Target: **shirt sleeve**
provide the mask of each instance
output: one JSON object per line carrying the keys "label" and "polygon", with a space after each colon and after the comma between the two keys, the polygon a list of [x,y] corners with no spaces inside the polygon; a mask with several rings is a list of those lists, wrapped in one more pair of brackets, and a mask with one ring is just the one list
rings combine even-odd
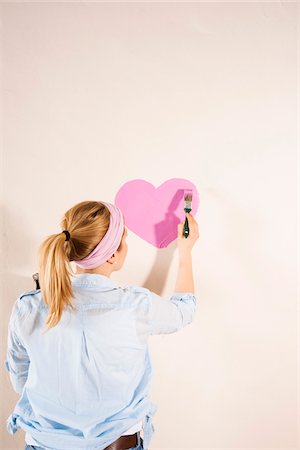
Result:
{"label": "shirt sleeve", "polygon": [[168,300],[164,298],[144,287],[131,286],[136,294],[134,295],[142,296],[143,302],[146,301],[147,309],[146,307],[147,324],[148,334],[152,335],[161,334],[168,334],[176,332],[192,322],[196,311],[196,299],[194,294],[190,292],[174,292]]}
{"label": "shirt sleeve", "polygon": [[7,356],[5,362],[4,360],[4,365],[9,374],[10,379],[14,390],[21,395],[23,388],[24,384],[26,383],[30,361],[25,347],[20,338],[18,331],[19,307],[19,302],[23,300],[18,300],[14,303],[8,325]]}
{"label": "shirt sleeve", "polygon": [[148,290],[148,294],[150,298],[149,319],[150,335],[161,334],[168,334],[176,332],[192,322],[196,311],[196,299],[194,293],[173,293],[169,300],[163,298],[152,291]]}

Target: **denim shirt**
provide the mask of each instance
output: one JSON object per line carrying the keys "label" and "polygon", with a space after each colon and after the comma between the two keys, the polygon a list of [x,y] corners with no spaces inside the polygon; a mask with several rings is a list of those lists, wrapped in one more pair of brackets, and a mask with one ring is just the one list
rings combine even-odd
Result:
{"label": "denim shirt", "polygon": [[9,375],[13,387],[20,397],[6,423],[8,432],[14,434],[20,427],[35,440],[37,445],[49,450],[55,448],[70,450],[95,450],[104,449],[139,421],[143,420],[144,449],[148,449],[151,438],[155,430],[152,419],[158,407],[150,399],[150,392],[153,369],[148,347],[149,335],[175,333],[193,320],[196,309],[196,300],[193,293],[173,293],[168,301],[146,288],[134,286],[119,287],[107,276],[87,273],[71,275],[75,311],[66,305],[58,324],[45,333],[45,323],[49,309],[43,301],[40,290],[25,292],[14,302],[8,326],[8,344],[7,355],[4,365]]}

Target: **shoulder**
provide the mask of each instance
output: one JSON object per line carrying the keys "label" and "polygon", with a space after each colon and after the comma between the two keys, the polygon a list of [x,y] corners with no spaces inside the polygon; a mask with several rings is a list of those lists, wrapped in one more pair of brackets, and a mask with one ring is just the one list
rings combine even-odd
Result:
{"label": "shoulder", "polygon": [[22,315],[30,313],[34,310],[36,310],[43,306],[42,305],[41,290],[39,289],[37,290],[32,290],[26,291],[20,294],[15,302],[14,308],[16,311],[17,315]]}
{"label": "shoulder", "polygon": [[150,290],[147,288],[139,286],[131,285],[129,285],[124,288],[127,290],[131,293],[136,295],[140,297],[140,296],[144,296],[148,297]]}
{"label": "shoulder", "polygon": [[130,304],[134,304],[137,308],[148,309],[149,307],[150,293],[149,289],[144,287],[132,285],[128,285],[124,288],[127,293],[127,297]]}
{"label": "shoulder", "polygon": [[41,290],[39,288],[38,290],[34,290],[26,291],[20,294],[17,300],[25,300],[25,301],[29,299],[26,298],[26,300],[25,297],[29,297],[31,298],[33,296],[38,296],[36,295],[40,294]]}

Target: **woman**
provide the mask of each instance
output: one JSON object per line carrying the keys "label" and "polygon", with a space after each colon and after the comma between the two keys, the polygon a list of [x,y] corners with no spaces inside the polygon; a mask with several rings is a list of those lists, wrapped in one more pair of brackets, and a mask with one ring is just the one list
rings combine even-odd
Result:
{"label": "woman", "polygon": [[[23,293],[14,303],[8,329],[8,350],[5,364],[15,391],[20,394],[20,398],[7,421],[7,429],[12,435],[21,427],[26,433],[26,450],[102,450],[147,449],[154,430],[152,419],[157,407],[151,400],[149,394],[152,376],[152,366],[147,344],[149,335],[176,332],[193,320],[196,303],[193,280],[191,250],[198,237],[198,226],[193,216],[187,213],[190,231],[188,238],[183,237],[183,222],[178,225],[179,270],[174,293],[168,301],[145,288],[134,286],[120,287],[111,280],[110,274],[122,268],[127,252],[127,231],[121,210],[111,203],[84,200],[67,211],[61,223],[63,231],[48,237],[39,248],[39,273],[40,289]],[[71,272],[70,261],[76,263],[76,273]]]}

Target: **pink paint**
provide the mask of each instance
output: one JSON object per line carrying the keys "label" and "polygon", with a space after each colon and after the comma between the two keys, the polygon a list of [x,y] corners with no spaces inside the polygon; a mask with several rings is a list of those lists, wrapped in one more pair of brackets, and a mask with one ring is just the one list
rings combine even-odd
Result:
{"label": "pink paint", "polygon": [[123,213],[125,221],[125,225],[132,231],[144,240],[158,248],[166,247],[177,238],[177,225],[185,220],[184,203],[184,189],[192,189],[192,208],[191,215],[195,215],[198,209],[199,203],[199,196],[196,188],[194,184],[188,180],[181,178],[174,178],[166,181],[157,188],[147,181],[141,179],[137,179],[127,182],[120,188],[115,197],[115,205],[120,208]]}

